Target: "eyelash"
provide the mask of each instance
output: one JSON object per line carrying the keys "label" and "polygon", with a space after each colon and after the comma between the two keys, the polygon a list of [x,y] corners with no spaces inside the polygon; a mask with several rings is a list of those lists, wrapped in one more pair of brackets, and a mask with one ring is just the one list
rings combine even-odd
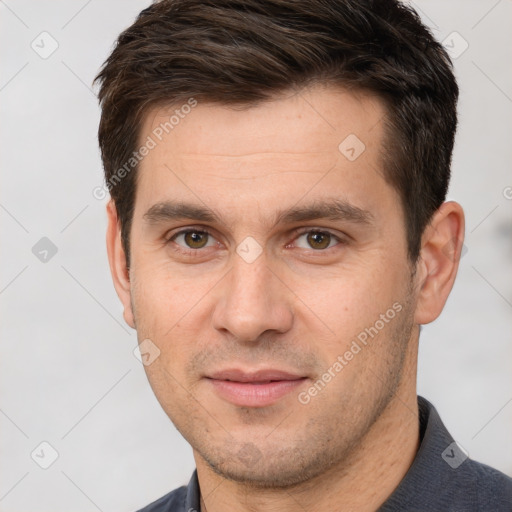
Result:
{"label": "eyelash", "polygon": [[[339,245],[347,245],[347,240],[340,237],[328,230],[317,228],[304,228],[296,233],[293,240],[295,240],[304,234],[311,233],[327,234],[329,235],[338,242],[336,245],[322,249],[308,249],[311,251],[317,253],[327,253],[329,249],[332,249]],[[215,238],[212,232],[204,228],[186,228],[172,234],[172,236],[166,238],[166,245],[170,245],[179,235],[193,232],[206,234],[210,237]],[[199,256],[203,248],[195,249],[178,246],[180,249],[173,249],[176,251],[186,255]]]}

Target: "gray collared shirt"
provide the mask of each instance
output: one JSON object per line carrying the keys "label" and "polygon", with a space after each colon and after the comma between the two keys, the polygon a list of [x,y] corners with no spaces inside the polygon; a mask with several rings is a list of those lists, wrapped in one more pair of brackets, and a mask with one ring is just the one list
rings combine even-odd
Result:
{"label": "gray collared shirt", "polygon": [[[477,512],[512,512],[512,478],[490,467],[467,458],[446,429],[433,405],[425,399],[418,396],[421,444],[413,463],[403,479],[391,495],[377,512]],[[200,512],[200,493],[196,469],[187,485],[178,488],[137,512]]]}

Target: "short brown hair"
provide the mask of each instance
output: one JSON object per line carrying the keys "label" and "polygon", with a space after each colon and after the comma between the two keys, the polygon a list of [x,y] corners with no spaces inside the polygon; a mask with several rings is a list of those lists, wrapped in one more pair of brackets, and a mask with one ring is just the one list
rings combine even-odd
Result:
{"label": "short brown hair", "polygon": [[144,116],[151,107],[186,102],[189,98],[228,105],[253,105],[274,97],[277,93],[319,82],[370,91],[384,101],[388,114],[384,121],[387,128],[383,169],[385,178],[399,192],[405,217],[409,258],[414,262],[419,254],[422,234],[433,214],[445,199],[449,183],[451,158],[457,121],[456,107],[458,88],[447,53],[422,23],[416,12],[394,0],[160,0],[141,12],[135,22],[119,36],[115,47],[96,78],[100,83],[99,97],[102,111],[98,134],[106,180],[121,223],[122,240],[129,265],[129,236],[135,200],[137,169],[123,174],[123,179],[113,183],[116,173],[133,156]]}

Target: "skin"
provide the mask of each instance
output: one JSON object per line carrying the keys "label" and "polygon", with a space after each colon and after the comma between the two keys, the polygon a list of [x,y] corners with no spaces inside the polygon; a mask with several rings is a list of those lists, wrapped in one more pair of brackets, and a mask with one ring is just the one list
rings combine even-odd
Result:
{"label": "skin", "polygon": [[[131,265],[128,271],[114,204],[109,202],[107,244],[114,285],[123,304],[125,321],[137,330],[139,341],[150,338],[161,354],[144,370],[163,409],[192,447],[200,482],[202,511],[376,510],[391,494],[412,464],[419,445],[416,380],[419,325],[433,321],[442,311],[456,275],[464,233],[464,215],[459,203],[444,202],[423,234],[420,257],[415,265],[408,261],[404,217],[398,194],[383,178],[379,153],[382,147],[384,106],[375,96],[317,85],[296,93],[289,92],[250,108],[236,109],[223,105],[200,103],[141,161],[131,235]],[[205,375],[215,370],[236,367],[247,371],[273,367],[308,377],[297,389],[266,407],[238,407],[219,396]],[[370,223],[325,218],[275,224],[279,211],[335,198],[369,212]],[[397,302],[402,309],[305,405],[297,397],[317,382],[365,328],[372,326]],[[213,221],[143,217],[153,205],[174,199],[212,209],[220,219]],[[139,137],[141,142],[180,105],[167,109],[149,111]],[[337,147],[350,134],[355,134],[367,146],[358,158],[350,162]],[[237,246],[249,236],[256,240],[263,252],[250,264],[236,252]],[[172,235],[184,228],[210,231],[211,235],[190,237]],[[308,228],[331,233],[314,239]],[[453,239],[457,240],[452,254],[445,249]]]}

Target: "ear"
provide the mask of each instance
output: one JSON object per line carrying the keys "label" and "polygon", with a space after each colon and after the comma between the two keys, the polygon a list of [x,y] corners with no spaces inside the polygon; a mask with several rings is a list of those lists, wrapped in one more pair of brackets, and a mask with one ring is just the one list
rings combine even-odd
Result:
{"label": "ear", "polygon": [[106,207],[107,211],[108,223],[106,240],[109,263],[115,289],[124,309],[123,315],[126,322],[129,326],[135,329],[134,317],[131,304],[131,293],[129,272],[126,263],[126,255],[121,240],[121,226],[118,217],[114,201],[110,200]]}
{"label": "ear", "polygon": [[427,324],[433,321],[440,315],[455,281],[463,246],[465,225],[463,208],[453,200],[442,204],[440,208],[436,211],[430,223],[425,230],[422,239],[420,255],[417,266],[417,280],[418,286],[417,305],[415,313],[415,324]]}

